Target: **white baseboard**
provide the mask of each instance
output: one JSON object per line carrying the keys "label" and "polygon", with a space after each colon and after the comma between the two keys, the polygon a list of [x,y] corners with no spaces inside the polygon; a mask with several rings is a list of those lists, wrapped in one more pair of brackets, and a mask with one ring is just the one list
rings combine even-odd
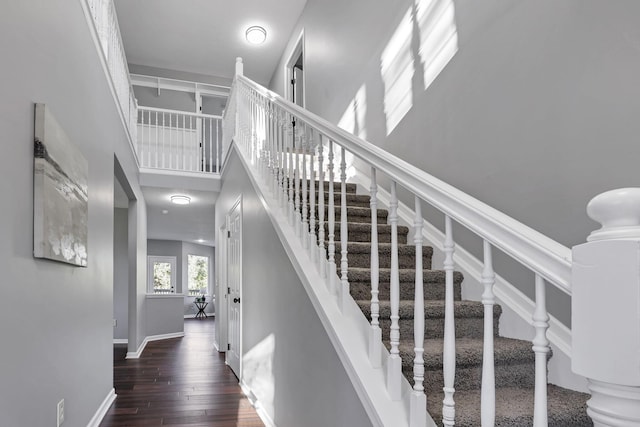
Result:
{"label": "white baseboard", "polygon": [[128,339],[113,339],[113,344],[128,344]]}
{"label": "white baseboard", "polygon": [[87,427],[98,427],[106,414],[108,410],[116,398],[115,390],[112,388],[107,395],[101,404],[92,418],[87,425]]}
{"label": "white baseboard", "polygon": [[276,425],[272,418],[260,404],[257,398],[248,385],[242,379],[240,382],[240,386],[243,392],[247,398],[266,427],[276,427]]}
{"label": "white baseboard", "polygon": [[175,338],[184,337],[184,332],[178,332],[174,333],[164,334],[150,336],[146,337],[141,344],[138,349],[134,352],[128,352],[125,359],[138,359],[141,355],[145,348],[148,342],[161,340]]}

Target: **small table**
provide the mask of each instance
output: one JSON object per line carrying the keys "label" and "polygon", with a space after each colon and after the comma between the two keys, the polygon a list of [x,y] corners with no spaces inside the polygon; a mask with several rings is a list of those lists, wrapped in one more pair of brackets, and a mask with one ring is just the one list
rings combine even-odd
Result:
{"label": "small table", "polygon": [[208,302],[200,301],[195,301],[194,303],[197,308],[198,308],[198,312],[195,317],[196,318],[206,318],[208,317],[206,313],[205,312],[206,307],[208,306]]}

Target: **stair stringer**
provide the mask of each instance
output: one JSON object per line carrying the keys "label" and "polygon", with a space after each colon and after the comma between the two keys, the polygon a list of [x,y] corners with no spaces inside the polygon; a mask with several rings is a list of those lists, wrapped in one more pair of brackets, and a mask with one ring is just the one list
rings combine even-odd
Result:
{"label": "stair stringer", "polygon": [[[246,159],[244,153],[234,144],[235,149],[266,212],[304,288],[326,331],[373,426],[388,427],[409,427],[409,405],[412,388],[406,378],[402,377],[402,396],[400,401],[391,401],[386,389],[386,363],[389,357],[387,349],[381,346],[382,365],[379,369],[371,366],[368,353],[370,324],[351,296],[347,297],[342,312],[339,307],[337,297],[329,292],[326,280],[321,277],[317,267],[311,260],[299,237],[296,236],[295,228],[288,223],[288,215],[283,215],[277,200],[254,168]],[[426,427],[437,427],[425,408],[427,423]],[[336,275],[336,283],[340,283],[340,278]]]}
{"label": "stair stringer", "polygon": [[[500,335],[509,338],[531,340],[534,333],[532,317],[536,304],[528,297],[500,275],[496,274],[494,289],[496,301],[503,309],[500,325]],[[547,334],[554,355],[548,362],[548,379],[549,383],[577,391],[588,392],[587,379],[573,373],[571,369],[571,330],[549,313],[549,327]],[[481,301],[483,263],[462,247],[457,245],[454,255],[455,268],[464,275],[463,290],[463,299]],[[442,265],[444,258],[444,233],[424,219],[423,224],[423,239],[434,248],[433,265]],[[400,224],[413,228],[415,211],[399,200],[397,212]],[[371,183],[369,177],[360,170],[349,181],[358,185],[358,194],[368,194]],[[380,186],[377,186],[378,208],[389,208],[390,193]]]}

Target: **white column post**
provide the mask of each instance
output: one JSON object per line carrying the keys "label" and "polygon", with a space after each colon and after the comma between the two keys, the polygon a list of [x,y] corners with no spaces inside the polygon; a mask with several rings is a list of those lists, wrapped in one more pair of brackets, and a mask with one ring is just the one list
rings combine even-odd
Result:
{"label": "white column post", "polygon": [[481,392],[481,427],[492,427],[495,423],[495,374],[494,351],[494,320],[493,315],[494,311],[495,299],[493,291],[495,280],[495,274],[493,268],[491,244],[486,240],[483,241],[483,252],[484,266],[482,274],[482,282],[484,289],[482,296],[482,302],[484,306],[484,328],[483,351],[483,362]]}
{"label": "white column post", "polygon": [[350,288],[348,280],[348,223],[347,212],[346,181],[346,152],[344,147],[341,147],[340,177],[341,183],[341,210],[340,225],[341,247],[341,283],[339,295],[340,301],[340,309],[344,312],[347,300],[350,295]]}
{"label": "white column post", "polygon": [[640,426],[640,307],[640,188],[624,188],[603,193],[591,200],[587,207],[587,213],[593,219],[602,224],[602,228],[591,233],[586,243],[573,247],[572,254],[572,367],[574,372],[587,378],[592,396],[588,403],[587,412],[592,419],[595,427]]}

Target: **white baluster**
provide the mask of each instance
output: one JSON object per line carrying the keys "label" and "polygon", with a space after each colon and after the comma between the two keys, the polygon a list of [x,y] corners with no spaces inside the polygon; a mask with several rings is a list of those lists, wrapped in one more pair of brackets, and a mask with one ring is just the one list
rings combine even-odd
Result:
{"label": "white baluster", "polygon": [[396,182],[392,180],[391,185],[391,194],[389,220],[391,227],[391,250],[390,305],[391,311],[390,318],[391,322],[390,331],[390,345],[391,343],[390,356],[387,365],[388,370],[387,375],[387,386],[388,392],[392,400],[401,400],[401,373],[402,364],[399,352],[400,333],[399,322],[399,279],[398,246],[397,229],[398,215],[397,211],[398,203],[397,197]]}
{"label": "white baluster", "polygon": [[288,131],[290,128],[290,121],[288,113],[286,121],[287,119],[286,125],[287,133],[286,137],[288,161],[288,173],[287,177],[288,187],[288,214],[289,224],[294,226],[294,182],[295,180],[293,164],[294,156],[293,145],[293,141],[292,134]]}
{"label": "white baluster", "polygon": [[341,182],[341,222],[340,226],[341,246],[341,285],[339,294],[340,298],[340,306],[343,312],[346,308],[347,301],[350,296],[350,288],[348,280],[348,221],[346,189],[346,154],[345,149],[343,146],[341,149],[340,176]]}
{"label": "white baluster", "polygon": [[162,168],[166,168],[165,157],[166,150],[165,141],[166,130],[165,123],[165,114],[163,111],[162,116],[162,157],[161,155],[162,161]]}
{"label": "white baluster", "polygon": [[482,296],[482,302],[484,305],[484,329],[483,362],[481,393],[481,427],[493,427],[495,422],[495,383],[494,360],[494,319],[493,315],[495,300],[493,289],[495,281],[495,276],[492,263],[492,248],[490,243],[485,239],[483,243],[484,255],[484,266],[482,274],[482,282],[484,289]]}
{"label": "white baluster", "polygon": [[453,280],[454,266],[453,257],[455,245],[454,245],[452,231],[452,222],[450,216],[445,216],[445,241],[444,245],[445,259],[444,263],[446,290],[445,303],[444,345],[443,358],[444,385],[443,390],[445,395],[443,401],[443,425],[452,427],[455,423],[455,403],[453,398],[455,391],[454,387],[456,355],[455,344],[454,294],[454,285]]}
{"label": "white baluster", "polygon": [[330,291],[336,296],[338,292],[336,282],[337,268],[335,260],[335,212],[334,189],[334,145],[333,141],[329,140],[328,169],[329,177],[328,204],[328,235],[329,239],[328,248],[328,273],[330,281]]}
{"label": "white baluster", "polygon": [[186,145],[186,126],[185,122],[186,116],[182,114],[182,139],[181,143],[182,157],[181,167],[180,165],[181,170],[186,170],[186,155],[185,151]]}
{"label": "white baluster", "polygon": [[314,162],[315,158],[315,148],[313,145],[314,137],[314,133],[313,129],[310,129],[310,133],[309,162],[310,166],[309,189],[309,227],[308,229],[309,233],[308,240],[309,238],[308,246],[310,250],[311,261],[315,264],[317,256],[316,224],[315,183],[316,176],[315,175],[315,166]]}
{"label": "white baluster", "polygon": [[[192,147],[192,148],[189,152],[189,170],[193,171],[194,170],[194,160],[193,156],[195,148],[196,147]],[[193,116],[189,116],[189,128],[190,132],[194,132],[193,123]],[[188,139],[192,140],[192,136]]]}
{"label": "white baluster", "polygon": [[278,195],[280,207],[285,210],[287,200],[286,196],[287,192],[287,187],[285,186],[286,174],[286,164],[284,130],[283,126],[282,111],[278,109],[276,113],[278,141],[279,167],[279,181],[278,179],[279,190]]}
{"label": "white baluster", "polygon": [[294,159],[295,163],[294,182],[294,206],[295,216],[294,220],[295,232],[297,237],[301,237],[301,221],[302,219],[300,207],[301,208],[300,192],[301,188],[300,181],[301,181],[300,156],[300,144],[296,145],[295,142],[295,127],[294,130],[294,145],[295,155]]}
{"label": "white baluster", "polygon": [[158,132],[159,123],[158,120],[158,113],[156,110],[155,115],[155,147],[156,145],[155,162],[154,167],[157,168],[159,167],[158,160],[159,153],[157,152],[159,151]]}
{"label": "white baluster", "polygon": [[318,225],[318,267],[322,278],[326,278],[326,270],[325,266],[327,261],[327,253],[325,249],[325,212],[324,189],[324,162],[323,153],[324,149],[323,142],[323,138],[321,134],[318,135],[319,143],[318,147],[319,151],[318,157],[319,167],[318,202],[318,212],[319,216]]}
{"label": "white baluster", "polygon": [[410,407],[410,427],[426,427],[426,414],[427,400],[424,390],[424,377],[425,373],[424,362],[424,344],[425,324],[423,266],[422,248],[423,240],[422,236],[423,220],[421,210],[421,200],[415,195],[415,202],[414,237],[416,264],[415,277],[414,308],[414,348],[415,354],[413,366],[414,376],[414,384],[411,396]]}
{"label": "white baluster", "polygon": [[[301,236],[303,247],[308,250],[309,237],[308,220],[308,209],[307,205],[308,189],[309,183],[307,177],[307,156],[306,154],[308,151],[305,145],[301,143],[300,148],[302,152],[302,194],[301,198],[302,202],[301,208],[302,218],[302,229]],[[302,134],[306,135],[306,125],[304,125],[305,132]]]}
{"label": "white baluster", "polygon": [[371,325],[369,341],[369,357],[372,365],[375,369],[381,366],[381,352],[382,334],[379,322],[379,253],[378,238],[377,215],[377,194],[376,169],[372,167],[371,172],[370,200],[371,216],[371,244],[370,263],[371,285]]}
{"label": "white baluster", "polygon": [[535,390],[534,413],[534,419],[533,423],[534,427],[547,427],[547,357],[550,350],[549,345],[549,341],[545,335],[549,326],[549,317],[546,308],[546,292],[544,279],[536,273],[535,280],[535,293],[536,305],[533,317],[533,324],[536,333],[533,342],[533,350],[535,353]]}
{"label": "white baluster", "polygon": [[[216,131],[215,135],[216,151],[216,172],[220,174],[220,165],[222,161],[219,143],[219,126],[220,122],[218,118],[216,121]],[[212,172],[213,170],[213,166],[211,164],[210,168]],[[212,137],[210,134],[210,141]]]}

